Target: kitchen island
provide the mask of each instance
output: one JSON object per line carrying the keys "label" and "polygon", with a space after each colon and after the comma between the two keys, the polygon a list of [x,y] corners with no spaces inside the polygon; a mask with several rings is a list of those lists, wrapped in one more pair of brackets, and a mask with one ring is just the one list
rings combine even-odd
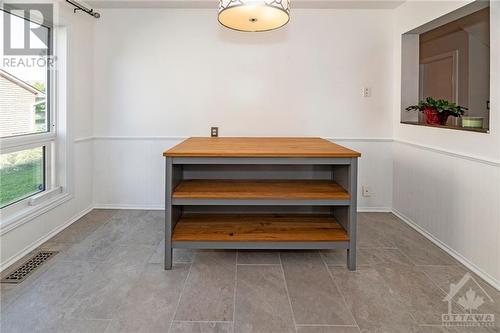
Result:
{"label": "kitchen island", "polygon": [[192,137],[164,152],[166,161],[165,210],[165,269],[172,269],[172,248],[218,249],[347,249],[347,265],[350,270],[356,270],[356,229],[357,163],[360,153],[320,138],[300,138],[230,137],[210,138]]}

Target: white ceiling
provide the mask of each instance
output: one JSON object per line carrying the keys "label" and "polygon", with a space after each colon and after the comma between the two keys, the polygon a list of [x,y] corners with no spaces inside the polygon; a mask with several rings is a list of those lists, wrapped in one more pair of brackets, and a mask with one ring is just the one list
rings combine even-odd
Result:
{"label": "white ceiling", "polygon": [[[218,4],[218,0],[155,0],[151,1],[147,0],[93,0],[84,2],[94,8],[217,8]],[[292,0],[291,1],[292,8],[323,8],[346,9],[393,9],[401,5],[405,1],[393,0],[383,1],[373,0]]]}

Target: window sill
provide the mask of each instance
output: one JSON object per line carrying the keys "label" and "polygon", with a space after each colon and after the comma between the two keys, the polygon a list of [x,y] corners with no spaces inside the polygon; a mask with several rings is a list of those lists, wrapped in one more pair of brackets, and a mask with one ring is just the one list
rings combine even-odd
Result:
{"label": "window sill", "polygon": [[73,196],[69,193],[62,193],[53,197],[46,201],[35,206],[31,206],[7,218],[0,221],[0,236],[1,236],[15,229],[24,224],[45,213],[70,200]]}
{"label": "window sill", "polygon": [[489,133],[489,129],[481,128],[467,128],[458,126],[442,125],[430,125],[425,123],[409,121],[401,121],[401,124],[410,125],[422,126],[427,127],[439,128],[455,130],[465,131],[481,133]]}

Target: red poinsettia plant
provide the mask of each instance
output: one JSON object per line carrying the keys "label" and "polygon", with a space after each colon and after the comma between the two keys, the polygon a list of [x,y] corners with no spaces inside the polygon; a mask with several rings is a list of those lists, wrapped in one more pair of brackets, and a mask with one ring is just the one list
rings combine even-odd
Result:
{"label": "red poinsettia plant", "polygon": [[466,107],[459,106],[454,103],[441,99],[436,100],[431,97],[427,97],[425,100],[421,100],[417,105],[413,105],[406,108],[406,112],[407,111],[417,110],[424,113],[426,119],[426,123],[430,125],[445,125],[449,116],[457,117],[461,117],[467,109]]}

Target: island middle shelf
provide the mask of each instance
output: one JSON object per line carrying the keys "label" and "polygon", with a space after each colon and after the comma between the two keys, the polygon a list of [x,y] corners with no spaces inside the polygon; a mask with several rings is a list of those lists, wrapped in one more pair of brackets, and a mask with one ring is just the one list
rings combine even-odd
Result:
{"label": "island middle shelf", "polygon": [[344,205],[348,204],[351,198],[349,193],[341,186],[332,180],[296,180],[292,179],[282,180],[259,180],[255,179],[249,180],[191,179],[193,180],[182,180],[175,188],[172,195],[172,204],[177,205],[194,205],[198,204],[209,205],[229,205],[236,204],[259,205],[270,201],[277,205],[284,204]]}

